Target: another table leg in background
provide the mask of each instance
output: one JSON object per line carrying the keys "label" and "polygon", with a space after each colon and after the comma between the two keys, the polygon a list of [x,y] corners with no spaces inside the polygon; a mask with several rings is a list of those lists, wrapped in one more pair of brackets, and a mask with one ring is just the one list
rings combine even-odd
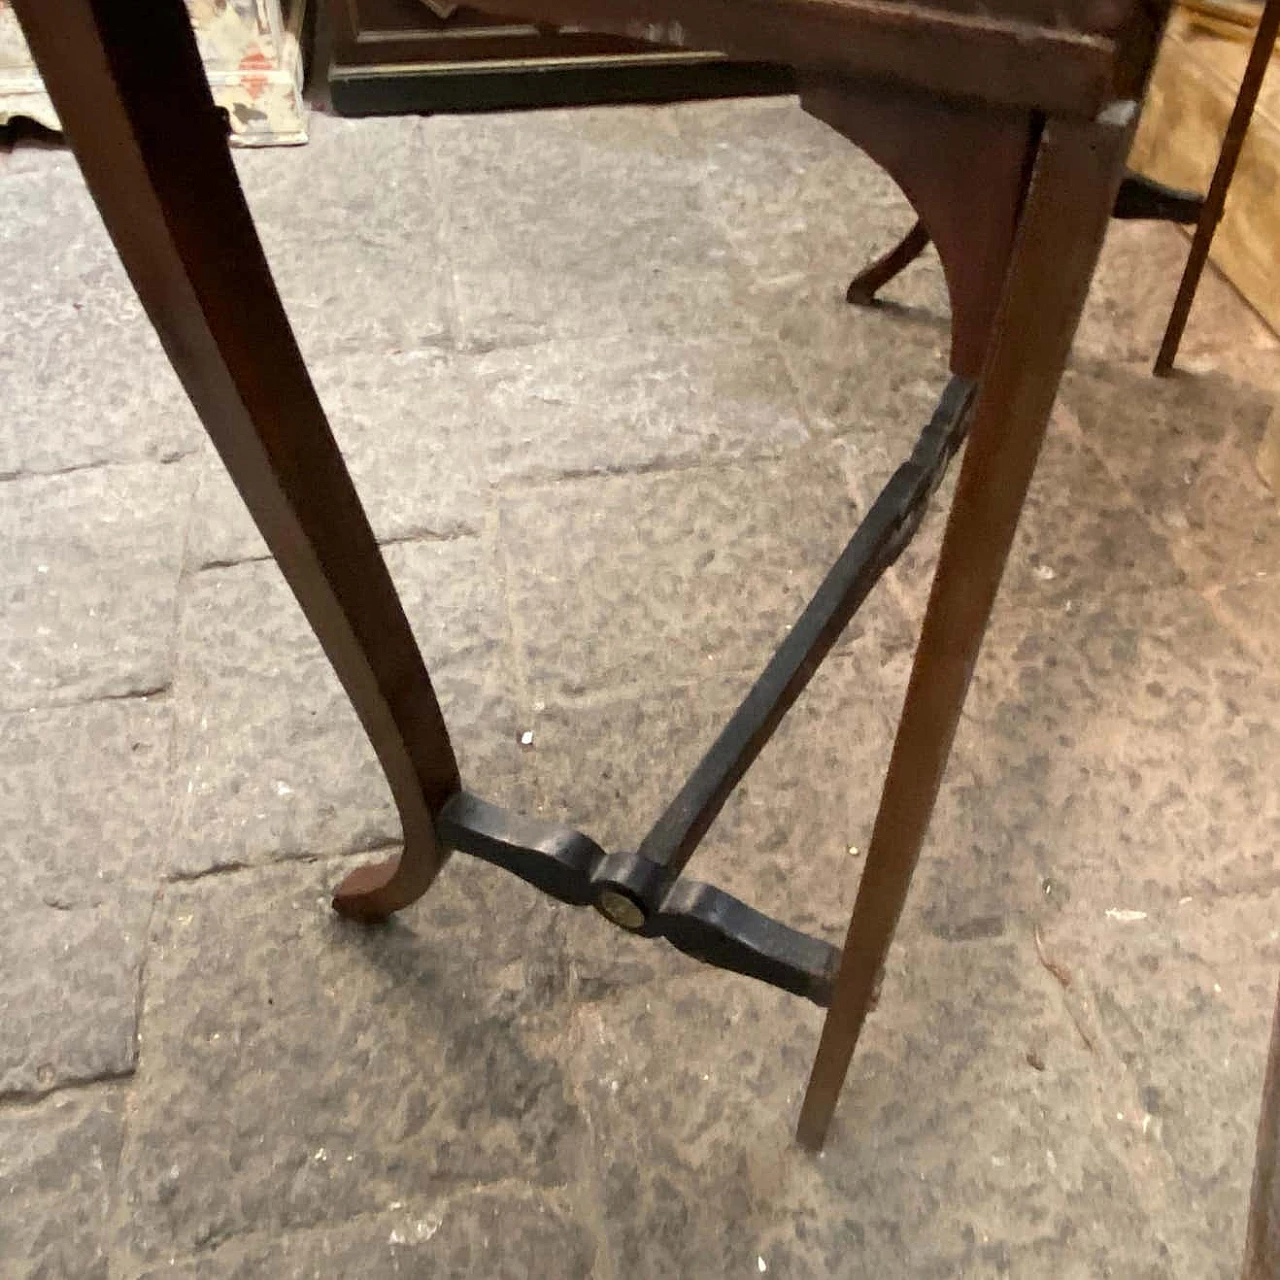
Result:
{"label": "another table leg in background", "polygon": [[1260,19],[1250,55],[1207,194],[1198,219],[1189,255],[1154,367],[1155,374],[1163,376],[1171,372],[1216,230],[1223,215],[1226,200],[1280,28],[1280,0],[1267,0]]}
{"label": "another table leg in background", "polygon": [[960,474],[837,981],[801,1111],[797,1138],[812,1150],[822,1146],[901,911],[926,832],[977,656],[1116,194],[1135,121],[1112,124],[1052,119],[1046,124],[1039,148],[992,344],[982,378],[972,432]]}
{"label": "another table leg in background", "polygon": [[183,0],[17,0],[17,14],[103,219],[172,363],[352,702],[386,772],[403,824],[404,854],[389,864],[356,873],[337,899],[340,909],[365,918],[382,917],[425,892],[443,860],[432,816],[459,785],[457,766],[438,703],[391,579],[312,385],[278,296],[230,158],[224,120],[213,106]]}

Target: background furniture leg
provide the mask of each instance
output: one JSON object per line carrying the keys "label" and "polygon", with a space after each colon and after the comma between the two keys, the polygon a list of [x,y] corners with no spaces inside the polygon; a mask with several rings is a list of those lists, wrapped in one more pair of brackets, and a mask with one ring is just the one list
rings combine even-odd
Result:
{"label": "background furniture leg", "polygon": [[1237,99],[1229,121],[1217,164],[1199,217],[1188,257],[1154,367],[1155,375],[1165,376],[1171,373],[1203,270],[1206,264],[1214,235],[1223,215],[1229,190],[1280,28],[1280,0],[1267,0],[1261,16]]}

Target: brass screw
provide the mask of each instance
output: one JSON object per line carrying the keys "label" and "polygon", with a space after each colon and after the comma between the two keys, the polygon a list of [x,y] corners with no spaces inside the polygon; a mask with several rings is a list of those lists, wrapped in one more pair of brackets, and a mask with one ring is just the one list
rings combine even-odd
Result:
{"label": "brass screw", "polygon": [[596,905],[601,912],[614,923],[625,929],[633,931],[643,928],[646,918],[644,912],[628,897],[612,889],[607,889],[601,892]]}

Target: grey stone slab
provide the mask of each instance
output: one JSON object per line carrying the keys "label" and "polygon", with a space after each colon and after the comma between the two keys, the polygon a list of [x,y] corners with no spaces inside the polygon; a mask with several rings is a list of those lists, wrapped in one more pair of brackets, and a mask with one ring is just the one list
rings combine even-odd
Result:
{"label": "grey stone slab", "polygon": [[[195,451],[203,438],[199,423],[139,305],[122,301],[116,306],[95,293],[87,293],[82,303],[69,296],[61,306],[51,306],[4,338],[0,350],[0,382],[7,409],[0,430],[0,477],[65,470],[92,465],[143,460],[167,461]],[[25,303],[9,303],[23,313]]]}
{"label": "grey stone slab", "polygon": [[1280,516],[1273,496],[1257,476],[1251,460],[1274,404],[1274,396],[1257,387],[1218,374],[1153,380],[1146,369],[1109,369],[1099,373],[1072,373],[1064,384],[1063,399],[1078,419],[1085,442],[1134,495],[1145,516],[1168,538],[1173,554],[1198,586],[1218,587],[1272,571],[1280,564]]}
{"label": "grey stone slab", "polygon": [[237,154],[238,169],[289,319],[309,361],[343,350],[375,351],[386,354],[449,343],[453,332],[451,286],[440,231],[443,208],[417,119],[344,120],[313,115],[311,139],[306,147]]}
{"label": "grey stone slab", "polygon": [[487,473],[494,481],[672,467],[710,459],[768,455],[805,442],[808,434],[792,380],[772,337],[739,329],[674,337],[644,334],[563,340],[489,353],[469,363],[481,399],[477,422],[466,439],[485,451]]}
{"label": "grey stone slab", "polygon": [[970,756],[982,784],[985,805],[1012,834],[1022,857],[1033,859],[1059,903],[1078,895],[1110,905],[1124,891],[1135,908],[1147,909],[1189,895],[1273,883],[1275,844],[1280,825],[1271,764],[1280,748],[1275,726],[1280,693],[1272,674],[1261,670],[1190,591],[1174,591],[1099,600],[1076,614],[1012,611],[998,620],[988,661],[999,668],[997,698]]}
{"label": "grey stone slab", "polygon": [[1172,540],[1174,555],[1184,567],[1190,580],[1206,592],[1213,593],[1271,579],[1280,573],[1280,509],[1272,492],[1256,473],[1250,456],[1233,442],[1228,442],[1206,467],[1188,492],[1185,510],[1189,529],[1188,537]]}
{"label": "grey stone slab", "polygon": [[0,716],[0,828],[6,835],[0,850],[0,868],[10,908],[40,905],[61,908],[101,905],[112,900],[119,886],[151,884],[164,860],[171,833],[173,804],[169,777],[172,718],[169,702],[144,698],[107,701]]}
{"label": "grey stone slab", "polygon": [[[171,867],[181,874],[281,857],[369,848],[398,839],[398,820],[377,761],[343,692],[274,563],[266,560],[195,574],[183,604],[182,664],[176,689],[176,785],[181,809]],[[521,749],[520,685],[509,643],[498,568],[488,543],[470,540],[405,543],[388,548],[386,558],[436,685],[469,786],[494,801],[519,804],[528,770]]]}
{"label": "grey stone slab", "polygon": [[550,1275],[578,1280],[594,1275],[595,1242],[572,1214],[544,1195],[514,1190],[479,1190],[428,1203],[400,1204],[394,1211],[340,1225],[228,1243],[212,1253],[147,1269],[137,1280],[247,1280],[268,1275],[279,1280],[310,1280],[322,1276],[359,1276],[374,1280],[420,1274],[445,1279],[484,1276],[499,1280],[537,1280]]}
{"label": "grey stone slab", "polygon": [[497,870],[458,856],[447,866],[425,900],[384,927],[371,929],[341,921],[329,908],[328,889],[352,865],[350,860],[256,870],[171,889],[164,900],[151,952],[143,1017],[145,1053],[122,1171],[126,1244],[140,1259],[180,1258],[238,1235],[322,1225],[389,1210],[394,1202],[420,1205],[456,1188],[513,1181],[542,1186],[562,1185],[571,1177],[582,1130],[554,1034],[564,1023],[565,976],[549,901]]}
{"label": "grey stone slab", "polygon": [[36,906],[12,912],[0,937],[0,1024],[5,1028],[0,1047],[0,1094],[33,1095],[67,1084],[128,1074],[135,1067],[138,993],[152,894],[136,891],[118,893],[112,901],[96,907],[66,910]]}
{"label": "grey stone slab", "polygon": [[687,680],[707,671],[759,671],[856,527],[858,515],[837,462],[829,449],[819,447],[750,466],[705,467],[664,474],[586,480],[510,492],[501,505],[501,530],[512,608],[535,696],[545,701],[583,692],[616,690],[654,680]]}
{"label": "grey stone slab", "polygon": [[445,219],[444,246],[453,271],[461,341],[481,349],[549,338],[646,330],[677,334],[713,332],[751,317],[753,281],[724,235],[702,209],[695,163],[663,112],[651,108],[605,109],[470,117],[435,117],[425,126]]}
{"label": "grey stone slab", "polygon": [[94,301],[105,309],[118,307],[129,295],[128,279],[77,168],[41,165],[26,172],[5,175],[6,215],[0,235],[0,250],[6,262],[6,287],[35,310],[29,314],[7,311],[3,322],[6,328],[40,322],[52,311]]}
{"label": "grey stone slab", "polygon": [[1048,881],[1035,857],[1029,857],[1009,816],[994,803],[987,778],[976,769],[968,739],[986,734],[986,728],[963,723],[939,794],[907,899],[903,925],[951,943],[1008,937],[1027,927],[1041,909]]}
{"label": "grey stone slab", "polygon": [[33,705],[149,691],[167,686],[172,675],[176,596],[193,474],[187,463],[99,467],[62,476],[36,477],[5,482],[0,510],[0,649],[5,655],[6,677],[0,689],[0,709],[25,709]]}
{"label": "grey stone slab", "polygon": [[[700,172],[703,204],[760,281],[809,278],[841,293],[856,273],[898,241],[915,221],[915,213],[892,178],[865,154],[831,128],[802,111],[796,99],[778,98],[687,105],[672,113]],[[932,251],[890,286],[886,295],[901,304],[923,307],[946,320],[948,295],[936,255]]]}
{"label": "grey stone slab", "polygon": [[[1169,1275],[1111,1131],[1115,1107],[1092,1075],[1089,1055],[1062,1007],[1054,981],[1036,962],[1032,940],[1023,936],[954,943],[908,935],[893,950],[878,1010],[868,1022],[826,1150],[817,1160],[794,1146],[791,1136],[818,1030],[818,1010],[742,979],[710,974],[582,1006],[577,1017],[579,1087],[587,1107],[616,1273],[704,1277],[757,1273],[812,1275],[950,1276],[960,1274]],[[1045,1065],[1038,1071],[1026,1061],[1031,1052]]]}
{"label": "grey stone slab", "polygon": [[[424,536],[448,537],[478,532],[483,522],[482,453],[476,442],[484,427],[470,380],[442,353],[425,351],[396,356],[362,353],[333,356],[318,362],[311,370],[332,428],[378,538],[391,541]],[[188,561],[195,565],[232,563],[269,554],[221,460],[211,449],[206,452],[188,545]]]}
{"label": "grey stone slab", "polygon": [[[1141,362],[1149,366],[1155,359],[1185,264],[1189,245],[1185,234],[1170,224],[1134,221],[1111,222],[1075,342],[1076,361]],[[1219,273],[1210,266],[1198,287],[1195,307],[1180,348],[1179,365],[1182,369],[1207,359],[1222,369],[1240,362],[1245,369],[1253,366],[1250,357],[1262,351],[1264,361],[1280,356],[1280,343]]]}
{"label": "grey stone slab", "polygon": [[55,1097],[35,1106],[9,1107],[0,1112],[0,1271],[12,1280],[57,1280],[72,1276],[80,1280],[106,1280],[109,1273],[109,1218],[122,1138],[124,1098],[118,1088],[106,1087]]}
{"label": "grey stone slab", "polygon": [[1201,1240],[1217,1264],[1197,1274],[1236,1276],[1241,1259],[1258,1115],[1280,953],[1280,897],[1275,892],[1217,900],[1201,897],[1134,919],[1080,906],[1045,928],[1044,944],[1072,975],[1101,1052],[1117,1062],[1134,1095],[1119,1125],[1127,1145],[1142,1155],[1157,1230]]}
{"label": "grey stone slab", "polygon": [[75,165],[65,169],[40,168],[4,177],[5,225],[0,231],[0,259],[6,284],[6,309],[0,320],[0,382],[6,409],[0,428],[0,476],[61,470],[100,463],[176,457],[195,448],[201,439],[197,421],[135,296]]}

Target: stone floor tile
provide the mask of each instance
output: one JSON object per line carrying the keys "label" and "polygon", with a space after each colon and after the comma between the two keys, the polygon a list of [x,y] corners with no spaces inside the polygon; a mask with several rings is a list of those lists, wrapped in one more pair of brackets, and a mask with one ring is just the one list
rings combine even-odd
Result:
{"label": "stone floor tile", "polygon": [[566,1015],[564,965],[554,934],[554,909],[544,898],[500,872],[459,856],[448,865],[422,904],[373,930],[341,921],[329,908],[328,890],[351,865],[350,859],[251,871],[171,888],[162,902],[151,952],[143,1017],[144,1054],[122,1174],[127,1246],[142,1259],[182,1257],[242,1234],[317,1226],[390,1209],[393,1201],[422,1205],[455,1188],[519,1180],[542,1187],[564,1184],[572,1174],[581,1129],[555,1036]]}
{"label": "stone floor tile", "polygon": [[25,709],[32,706],[152,691],[168,686],[172,676],[176,594],[193,476],[191,465],[180,463],[96,468],[64,475],[5,481],[0,502],[0,647],[5,656],[6,678],[0,689],[0,709]]}
{"label": "stone floor tile", "polygon": [[[378,763],[343,692],[273,563],[257,562],[197,574],[190,584],[181,619],[183,662],[176,690],[176,784],[181,812],[173,855],[173,869],[186,876],[218,867],[285,857],[371,848],[399,839],[398,819]],[[387,549],[387,561],[434,678],[468,784],[494,802],[520,805],[527,771],[519,743],[522,726],[519,678],[512,662],[498,574],[486,542],[464,541],[403,543]]]}
{"label": "stone floor tile", "polygon": [[453,271],[462,342],[479,349],[549,338],[649,330],[681,336],[714,332],[742,320],[753,282],[723,234],[701,208],[696,166],[662,111],[604,109],[539,113],[537,147],[525,146],[529,126],[519,114],[433,118],[426,127],[444,217],[446,253]]}
{"label": "stone floor tile", "polygon": [[[805,277],[822,282],[842,295],[851,277],[904,236],[916,218],[914,212],[893,179],[860,150],[828,126],[803,112],[794,98],[772,98],[747,102],[691,104],[672,113],[700,172],[703,205],[724,230],[757,279],[764,281]],[[933,309],[946,318],[948,296],[936,256],[931,252],[885,291],[896,302]]]}
{"label": "stone floor tile", "polygon": [[0,1109],[0,1271],[10,1280],[48,1280],[71,1276],[79,1280],[107,1280],[109,1273],[109,1218],[121,1143],[124,1098],[121,1090],[110,1086],[61,1095],[38,1104]]}
{"label": "stone floor tile", "polygon": [[252,1280],[269,1275],[275,1280],[312,1280],[318,1276],[359,1276],[367,1280],[382,1280],[425,1273],[439,1280],[472,1280],[480,1275],[493,1280],[541,1280],[548,1276],[585,1280],[595,1272],[595,1244],[579,1222],[550,1198],[525,1191],[466,1191],[430,1204],[401,1205],[393,1211],[347,1223],[277,1236],[267,1235],[230,1243],[208,1254],[147,1269],[136,1280]]}
{"label": "stone floor tile", "polygon": [[[1152,530],[1125,489],[1116,483],[1084,443],[1068,410],[1060,406],[1056,411],[1027,498],[1005,577],[1006,597],[1044,607],[1177,586],[1184,578],[1166,540]],[[1080,507],[1088,503],[1089,519],[1080,519]]]}
{"label": "stone floor tile", "polygon": [[818,1010],[740,978],[708,975],[583,1006],[577,1017],[579,1087],[587,1109],[605,1204],[605,1226],[618,1273],[715,1277],[759,1270],[786,1275],[1104,1274],[1168,1275],[1109,1130],[1115,1107],[1090,1074],[1089,1055],[1061,1005],[1054,980],[1036,963],[1032,940],[1022,937],[957,943],[905,936],[892,952],[880,1005],[867,1026],[826,1151],[816,1160],[792,1144],[791,1134],[817,1036]]}
{"label": "stone floor tile", "polygon": [[[447,537],[478,533],[484,519],[484,494],[475,435],[483,429],[470,383],[447,356],[429,351],[396,356],[362,353],[334,356],[313,365],[312,373],[338,443],[377,536],[384,541],[428,536]],[[221,460],[211,448],[206,451],[188,545],[188,560],[192,565],[227,564],[270,554]]]}
{"label": "stone floor tile", "polygon": [[[318,855],[393,846],[399,830],[376,764],[325,662],[269,562],[196,572],[174,625],[188,499],[202,463],[157,464],[203,443],[68,156],[3,165],[0,258],[18,306],[0,320],[0,477],[20,473],[0,491],[0,710],[0,802],[18,894],[1,947],[0,1274],[37,1275],[182,1276],[389,1274],[660,1276],[1227,1277],[1236,1274],[1265,1031],[1275,985],[1280,592],[1272,524],[1250,470],[1261,413],[1280,388],[1280,347],[1215,275],[1204,281],[1174,380],[1148,377],[1187,240],[1169,227],[1114,226],[889,964],[824,1157],[804,1156],[790,1140],[821,1017],[815,1008],[543,899],[504,873],[456,855],[425,901],[377,931],[336,921],[327,896],[355,860]],[[907,230],[912,214],[890,180],[834,133],[783,100],[443,119],[317,120],[309,147],[236,157],[292,318],[353,460],[455,729],[468,785],[498,802],[573,822],[614,848],[631,848],[709,741],[927,418],[947,375],[947,291],[931,251],[864,311],[843,302],[848,277]],[[931,518],[731,801],[690,868],[794,924],[838,939],[857,881],[955,467]],[[225,485],[207,490],[192,537],[194,564],[262,553]],[[134,699],[49,708],[167,684],[174,669],[174,785],[183,809],[170,853],[155,801],[164,706]],[[58,1087],[131,1072],[122,1188],[116,1183],[123,1089]],[[147,947],[156,873],[200,880],[164,885]]]}
{"label": "stone floor tile", "polygon": [[858,515],[833,454],[820,448],[753,465],[708,467],[661,475],[596,479],[511,492],[502,502],[501,531],[512,607],[535,696],[549,702],[568,694],[634,687],[651,679],[688,680],[705,672],[758,671],[852,534]]}
{"label": "stone floor tile", "polygon": [[138,994],[152,894],[135,890],[121,891],[100,906],[67,910],[36,906],[11,912],[0,935],[0,1025],[5,1029],[0,1044],[0,1095],[32,1096],[68,1084],[130,1074],[135,1067]]}
{"label": "stone floor tile", "polygon": [[40,163],[23,172],[6,174],[3,183],[6,211],[0,242],[6,268],[6,298],[22,302],[22,308],[5,309],[4,328],[47,320],[49,313],[92,302],[105,308],[116,308],[129,292],[128,279],[78,169],[71,166]]}
{"label": "stone floor tile", "polygon": [[171,834],[173,803],[170,783],[172,716],[168,701],[142,698],[83,704],[0,716],[0,829],[6,836],[0,847],[0,870],[10,908],[42,905],[59,909],[100,905],[111,900],[119,886],[151,884],[163,863]]}
{"label": "stone floor tile", "polygon": [[949,341],[944,321],[922,311],[893,306],[851,307],[844,299],[843,286],[825,285],[776,288],[778,338],[814,430],[842,437],[863,461],[861,472],[873,496],[907,457],[934,410],[948,379]]}
{"label": "stone floor tile", "polygon": [[1116,1122],[1142,1173],[1137,1185],[1151,1197],[1155,1228],[1170,1237],[1199,1240],[1215,1263],[1197,1273],[1235,1277],[1242,1252],[1258,1112],[1280,954],[1280,894],[1219,898],[1201,896],[1137,918],[1083,904],[1046,923],[1042,945],[1073,979],[1073,989],[1102,1052],[1119,1063],[1134,1095]]}
{"label": "stone floor tile", "polygon": [[[1178,586],[1186,577],[1167,538],[1151,526],[1122,483],[1116,480],[1082,441],[1069,409],[1060,404],[1055,410],[1023,510],[996,606],[998,611],[1012,606],[1054,611],[1085,606],[1093,599]],[[930,516],[897,563],[896,575],[912,610],[924,610],[963,456],[953,464],[948,478],[934,498]],[[1084,505],[1089,509],[1089,519],[1079,518]]]}
{"label": "stone floor tile", "polygon": [[670,337],[640,334],[556,341],[485,354],[470,364],[481,398],[477,421],[466,440],[486,455],[485,470],[494,481],[667,468],[703,461],[774,454],[807,441],[807,431],[794,386],[773,338],[741,330]]}
{"label": "stone floor tile", "polygon": [[118,299],[86,290],[84,303],[68,301],[35,319],[26,314],[24,326],[0,340],[0,383],[7,409],[0,423],[0,477],[62,471],[107,463],[172,460],[199,449],[203,437],[197,419],[139,305],[126,297]]}
{"label": "stone floor tile", "polygon": [[311,137],[306,148],[237,153],[237,166],[284,305],[306,358],[315,360],[339,351],[358,350],[388,354],[448,344],[452,339],[452,287],[441,237],[441,196],[417,120],[345,120],[313,114]]}
{"label": "stone floor tile", "polygon": [[[892,677],[876,669],[877,647],[864,641],[824,665],[730,799],[695,854],[686,873],[692,879],[711,882],[794,927],[839,942],[850,911],[891,738]],[[634,850],[747,692],[745,680],[712,676],[694,688],[654,686],[637,695],[549,705],[536,717],[535,748],[543,816],[582,829],[609,850]],[[695,964],[660,942],[632,938],[590,912],[567,912],[563,926],[580,997],[593,998],[663,976],[693,973]]]}

